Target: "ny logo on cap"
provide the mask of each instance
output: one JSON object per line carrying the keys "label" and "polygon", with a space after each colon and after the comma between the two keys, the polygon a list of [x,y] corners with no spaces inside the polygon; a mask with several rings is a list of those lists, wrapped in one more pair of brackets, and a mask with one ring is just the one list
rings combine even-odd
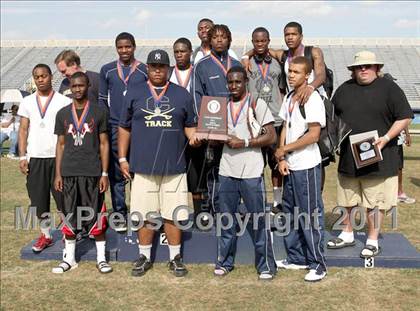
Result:
{"label": "ny logo on cap", "polygon": [[156,53],[155,56],[155,60],[161,60],[161,54],[160,53]]}

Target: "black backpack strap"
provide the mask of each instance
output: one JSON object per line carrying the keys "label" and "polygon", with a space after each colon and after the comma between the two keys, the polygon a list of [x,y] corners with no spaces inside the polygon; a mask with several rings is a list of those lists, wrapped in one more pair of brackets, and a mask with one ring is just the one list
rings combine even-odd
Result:
{"label": "black backpack strap", "polygon": [[309,60],[312,64],[313,67],[314,65],[314,60],[313,62],[312,52],[313,46],[305,46],[304,49],[304,57]]}
{"label": "black backpack strap", "polygon": [[288,88],[286,78],[285,66],[285,62],[287,61],[288,50],[285,50],[282,55],[281,59],[280,60],[281,73],[279,79],[279,87],[280,89],[286,91],[284,92],[288,92]]}

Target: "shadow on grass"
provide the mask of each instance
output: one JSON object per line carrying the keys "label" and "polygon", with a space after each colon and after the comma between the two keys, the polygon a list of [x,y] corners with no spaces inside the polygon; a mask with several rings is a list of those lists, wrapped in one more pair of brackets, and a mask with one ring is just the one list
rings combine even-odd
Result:
{"label": "shadow on grass", "polygon": [[414,156],[406,156],[405,155],[404,160],[420,160],[420,157]]}
{"label": "shadow on grass", "polygon": [[420,178],[410,177],[410,179],[411,183],[419,187],[420,187]]}

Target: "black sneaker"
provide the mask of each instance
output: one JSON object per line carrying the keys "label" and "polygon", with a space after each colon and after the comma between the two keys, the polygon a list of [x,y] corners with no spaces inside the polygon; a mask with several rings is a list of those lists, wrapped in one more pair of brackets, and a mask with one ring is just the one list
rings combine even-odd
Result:
{"label": "black sneaker", "polygon": [[185,276],[188,272],[188,271],[182,260],[182,258],[179,253],[178,255],[176,255],[174,259],[168,263],[169,270],[173,272],[176,277],[181,277]]}
{"label": "black sneaker", "polygon": [[132,272],[132,276],[139,277],[144,275],[148,270],[152,268],[153,265],[151,261],[146,258],[146,256],[142,255],[140,255],[139,259],[134,262],[133,265]]}

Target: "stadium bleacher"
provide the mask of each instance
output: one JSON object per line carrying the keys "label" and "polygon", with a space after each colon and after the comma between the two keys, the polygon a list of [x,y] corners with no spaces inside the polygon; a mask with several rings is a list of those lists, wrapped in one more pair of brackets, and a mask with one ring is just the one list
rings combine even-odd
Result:
{"label": "stadium bleacher", "polygon": [[[334,88],[349,78],[349,72],[346,68],[347,64],[351,63],[356,52],[362,50],[372,50],[386,63],[382,71],[391,73],[397,80],[396,82],[403,89],[411,105],[416,108],[420,108],[420,39],[388,39],[384,38],[378,39],[324,39],[306,39],[306,44],[319,46],[323,50],[326,63],[334,73]],[[61,50],[68,48],[74,49],[79,53],[84,68],[95,71],[99,71],[102,65],[116,58],[115,48],[112,40],[84,40],[64,41],[52,40],[50,41],[1,41],[1,89],[12,88],[27,89],[31,81],[31,74],[30,70],[36,63],[45,63],[51,66],[54,73],[53,87],[57,90],[62,79],[61,75],[55,70],[54,59]],[[136,51],[136,57],[140,60],[145,60],[148,53],[153,49],[158,47],[166,50],[172,55],[171,40],[151,40],[138,42],[138,47]],[[250,49],[251,43],[246,38],[233,41],[232,47],[238,55],[242,55],[243,51]],[[272,38],[272,47],[282,47],[282,38]],[[192,41],[197,47],[197,42]],[[174,63],[173,57],[170,63]]]}

